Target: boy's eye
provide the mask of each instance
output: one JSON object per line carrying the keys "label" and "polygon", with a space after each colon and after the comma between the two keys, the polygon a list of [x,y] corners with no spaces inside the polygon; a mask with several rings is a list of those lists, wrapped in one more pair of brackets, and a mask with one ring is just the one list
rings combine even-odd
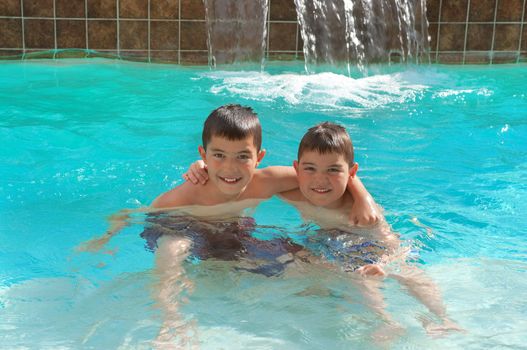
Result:
{"label": "boy's eye", "polygon": [[220,153],[215,153],[214,152],[213,157],[220,159],[224,158],[224,155]]}
{"label": "boy's eye", "polygon": [[333,173],[338,173],[342,171],[338,168],[330,168],[329,167],[328,172]]}
{"label": "boy's eye", "polygon": [[252,158],[248,155],[246,154],[242,154],[238,156],[238,159],[243,160],[248,160]]}
{"label": "boy's eye", "polygon": [[307,171],[311,172],[315,171],[315,168],[310,166],[306,167],[304,167],[304,170]]}

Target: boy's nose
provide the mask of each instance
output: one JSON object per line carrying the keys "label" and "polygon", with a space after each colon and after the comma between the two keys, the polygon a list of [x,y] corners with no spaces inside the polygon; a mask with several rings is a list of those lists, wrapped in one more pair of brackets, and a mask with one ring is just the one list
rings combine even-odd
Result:
{"label": "boy's nose", "polygon": [[236,167],[236,163],[235,159],[233,159],[227,158],[225,162],[224,163],[224,168],[227,169],[235,169]]}
{"label": "boy's nose", "polygon": [[317,184],[326,184],[327,182],[327,178],[326,174],[322,173],[315,173],[314,179]]}

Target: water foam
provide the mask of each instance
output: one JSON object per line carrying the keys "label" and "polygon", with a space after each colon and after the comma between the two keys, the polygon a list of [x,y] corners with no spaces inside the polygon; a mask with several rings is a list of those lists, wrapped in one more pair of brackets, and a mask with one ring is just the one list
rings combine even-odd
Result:
{"label": "water foam", "polygon": [[324,73],[308,75],[290,74],[291,73],[273,75],[268,73],[242,72],[229,72],[222,71],[205,73],[202,77],[214,81],[210,90],[213,94],[222,95],[233,95],[240,96],[245,99],[262,102],[283,101],[290,105],[307,105],[313,108],[325,110],[362,108],[371,109],[378,108],[393,104],[400,104],[420,98],[428,87],[418,82],[410,82],[400,73],[371,76],[357,79],[333,73]]}

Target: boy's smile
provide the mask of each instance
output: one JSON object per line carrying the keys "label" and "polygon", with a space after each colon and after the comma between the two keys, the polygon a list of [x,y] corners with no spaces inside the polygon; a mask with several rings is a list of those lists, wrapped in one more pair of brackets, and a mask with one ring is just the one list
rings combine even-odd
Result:
{"label": "boy's smile", "polygon": [[338,208],[343,204],[344,196],[350,175],[354,175],[355,167],[351,169],[343,155],[332,153],[322,154],[316,151],[304,151],[299,162],[294,161],[294,166],[297,173],[299,188],[303,195],[311,204],[328,208]]}
{"label": "boy's smile", "polygon": [[241,140],[230,140],[224,137],[218,136],[212,136],[205,151],[200,145],[199,150],[202,158],[207,165],[209,178],[214,186],[218,191],[216,194],[228,200],[237,198],[245,189],[251,180],[253,176],[255,169],[263,157],[266,152],[262,151],[258,152],[251,136]]}

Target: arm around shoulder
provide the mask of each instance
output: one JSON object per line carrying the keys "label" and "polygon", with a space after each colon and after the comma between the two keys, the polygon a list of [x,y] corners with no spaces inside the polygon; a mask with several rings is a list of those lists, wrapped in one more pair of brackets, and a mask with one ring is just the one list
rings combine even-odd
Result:
{"label": "arm around shoulder", "polygon": [[380,209],[373,198],[362,183],[357,175],[350,177],[347,188],[354,200],[349,220],[353,225],[366,226],[375,224],[381,220],[382,216]]}
{"label": "arm around shoulder", "polygon": [[259,170],[255,175],[258,179],[260,184],[264,189],[271,196],[280,193],[292,190],[298,188],[298,183],[296,173],[292,166],[271,166]]}

